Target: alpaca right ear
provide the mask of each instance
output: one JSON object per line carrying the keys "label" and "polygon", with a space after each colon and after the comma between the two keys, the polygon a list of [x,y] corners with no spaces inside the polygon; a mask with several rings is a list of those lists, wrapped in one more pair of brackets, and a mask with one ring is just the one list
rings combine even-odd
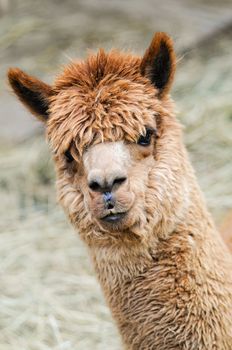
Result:
{"label": "alpaca right ear", "polygon": [[9,82],[14,92],[22,103],[39,119],[44,122],[48,121],[49,114],[48,112],[50,100],[49,98],[54,94],[51,86],[46,84],[38,79],[27,74],[17,68],[10,68],[8,72],[8,76]]}
{"label": "alpaca right ear", "polygon": [[158,90],[158,96],[161,98],[168,93],[172,83],[174,76],[176,64],[176,58],[173,46],[173,43],[171,39],[167,34],[162,32],[159,32],[155,34],[149,47],[146,51],[142,59],[140,68],[142,75],[147,77],[151,82]]}

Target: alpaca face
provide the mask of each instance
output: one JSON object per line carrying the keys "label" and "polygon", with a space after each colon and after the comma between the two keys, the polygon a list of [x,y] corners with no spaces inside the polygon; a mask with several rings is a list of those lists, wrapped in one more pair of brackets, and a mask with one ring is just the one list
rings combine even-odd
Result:
{"label": "alpaca face", "polygon": [[94,145],[85,150],[81,159],[75,160],[75,150],[73,150],[73,160],[67,159],[56,161],[58,178],[58,193],[60,201],[68,213],[73,224],[81,231],[88,230],[90,224],[94,225],[91,230],[99,235],[108,232],[114,236],[133,227],[134,230],[143,228],[146,224],[147,212],[146,203],[147,187],[149,183],[149,175],[155,163],[154,155],[155,143],[155,134],[151,140],[150,145],[144,146],[138,144],[134,142],[129,143],[123,141],[105,142]]}
{"label": "alpaca face", "polygon": [[[98,231],[104,233],[108,231],[116,234],[133,226],[140,225],[142,220],[146,217],[145,199],[147,187],[149,170],[154,164],[153,150],[154,144],[152,139],[151,145],[144,147],[131,142],[127,144],[123,141],[109,142],[100,143],[92,146],[84,152],[81,162],[81,171],[78,177],[76,172],[73,173],[73,178],[69,179],[69,184],[76,180],[76,188],[81,192],[84,205],[82,209],[89,218],[88,220],[94,224]],[[71,200],[67,206],[68,197],[61,200],[68,209],[72,206]],[[78,221],[77,217],[79,214],[73,216],[70,212],[70,216],[73,223],[78,225]],[[67,184],[65,180],[61,174],[60,184]]]}
{"label": "alpaca face", "polygon": [[[157,108],[161,105],[154,96],[154,87],[147,88],[140,84],[133,84],[127,87],[126,92],[122,87],[126,82],[116,80],[113,84],[111,77],[111,85],[106,80],[104,85],[92,92],[87,96],[80,93],[77,88],[72,87],[66,91],[62,91],[60,95],[52,101],[50,109],[51,116],[47,125],[47,133],[49,142],[55,154],[54,158],[57,170],[57,185],[59,199],[69,216],[72,222],[81,232],[89,230],[91,224],[91,231],[99,236],[107,232],[115,237],[120,232],[133,228],[138,230],[146,224],[146,214],[145,199],[149,175],[149,170],[155,165],[155,154],[157,137],[156,130],[156,120]],[[73,104],[69,105],[71,99],[76,101],[77,105],[73,109]],[[131,126],[126,123],[127,119],[131,120]],[[101,134],[98,126],[101,122]],[[82,110],[91,112],[83,114]],[[111,91],[118,91],[117,95]],[[148,93],[143,94],[146,88]],[[132,107],[128,109],[128,103]],[[94,103],[94,114],[92,107]]]}
{"label": "alpaca face", "polygon": [[38,117],[46,123],[47,137],[53,153],[57,172],[57,187],[59,200],[74,225],[87,243],[106,242],[127,239],[149,239],[150,233],[167,231],[183,214],[187,196],[183,188],[185,188],[182,165],[181,134],[178,124],[172,115],[172,104],[168,96],[168,91],[173,78],[175,67],[175,57],[171,41],[164,33],[157,33],[143,58],[119,53],[113,51],[107,54],[103,51],[89,57],[86,62],[73,63],[67,67],[52,87],[16,69],[9,72],[9,80],[14,90],[23,103]]}

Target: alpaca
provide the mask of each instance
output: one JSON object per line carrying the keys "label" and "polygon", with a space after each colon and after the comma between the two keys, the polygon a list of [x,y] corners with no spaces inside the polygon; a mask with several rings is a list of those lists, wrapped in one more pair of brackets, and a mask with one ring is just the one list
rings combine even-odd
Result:
{"label": "alpaca", "polygon": [[174,105],[169,94],[176,67],[176,58],[171,38],[166,33],[156,33],[143,58],[113,50],[107,53],[102,49],[96,54],[91,54],[86,60],[69,64],[51,86],[15,68],[9,69],[8,76],[11,87],[23,104],[46,125],[46,133],[53,155],[56,169],[58,198],[69,218],[87,246],[106,299],[120,332],[125,349],[136,350],[150,349],[161,350],[232,350],[232,258],[215,227],[200,191],[182,139],[182,129],[174,113]]}

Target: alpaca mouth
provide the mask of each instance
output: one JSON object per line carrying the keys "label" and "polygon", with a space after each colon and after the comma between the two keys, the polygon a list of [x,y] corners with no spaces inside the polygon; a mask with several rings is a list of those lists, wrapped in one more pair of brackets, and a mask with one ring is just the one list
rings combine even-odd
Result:
{"label": "alpaca mouth", "polygon": [[125,217],[126,213],[127,212],[122,212],[124,213],[111,213],[107,215],[100,219],[102,220],[109,223],[116,223],[120,221]]}

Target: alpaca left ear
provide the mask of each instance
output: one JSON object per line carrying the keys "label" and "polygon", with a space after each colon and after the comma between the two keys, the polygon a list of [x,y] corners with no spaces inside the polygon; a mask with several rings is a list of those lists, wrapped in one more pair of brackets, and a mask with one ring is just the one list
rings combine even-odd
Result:
{"label": "alpaca left ear", "polygon": [[174,76],[176,64],[176,58],[171,38],[165,33],[161,32],[156,33],[148,49],[147,49],[141,62],[141,67],[140,65],[142,75],[147,77],[158,90],[158,95],[161,99],[165,94],[167,94],[171,86]]}
{"label": "alpaca left ear", "polygon": [[8,79],[11,86],[14,92],[22,103],[29,109],[31,113],[35,115],[37,118],[43,122],[47,121],[49,117],[49,111],[50,98],[54,93],[51,86],[34,77],[29,75],[17,68],[10,68],[8,72]]}

